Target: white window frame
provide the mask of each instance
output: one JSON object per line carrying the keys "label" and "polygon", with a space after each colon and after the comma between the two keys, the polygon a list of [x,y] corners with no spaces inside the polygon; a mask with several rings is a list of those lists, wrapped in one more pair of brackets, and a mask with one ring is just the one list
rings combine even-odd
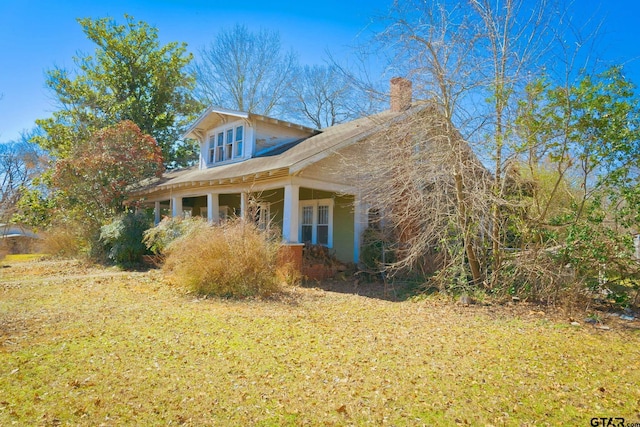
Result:
{"label": "white window frame", "polygon": [[303,224],[303,213],[304,207],[312,207],[313,211],[312,218],[313,218],[312,229],[312,237],[311,244],[318,244],[318,206],[328,206],[328,229],[327,244],[322,246],[333,248],[333,222],[334,199],[315,199],[313,200],[299,200],[299,234],[301,242],[302,240],[302,229],[303,225],[309,225],[307,224]]}
{"label": "white window frame", "polygon": [[208,143],[208,149],[207,164],[211,164],[215,163],[216,143],[216,134],[214,133],[210,133],[212,134],[209,134],[207,139]]}
{"label": "white window frame", "polygon": [[[244,124],[240,124],[236,122],[221,127],[215,128],[207,134],[208,147],[207,156],[207,164],[210,165],[223,163],[243,158],[246,135],[246,130]],[[242,137],[238,139],[238,132],[239,128]]]}
{"label": "white window frame", "polygon": [[216,163],[224,161],[224,131],[217,131],[219,132],[215,132],[216,138],[215,136],[216,145],[215,152],[215,156],[213,162],[214,163]]}
{"label": "white window frame", "polygon": [[260,201],[262,202],[257,202],[256,207],[256,216],[255,221],[258,228],[262,230],[266,230],[269,228],[271,221],[270,202],[266,202]]}

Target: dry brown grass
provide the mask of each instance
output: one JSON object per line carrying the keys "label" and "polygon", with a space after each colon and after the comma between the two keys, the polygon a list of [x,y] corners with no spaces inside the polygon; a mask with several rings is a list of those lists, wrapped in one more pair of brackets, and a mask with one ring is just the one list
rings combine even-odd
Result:
{"label": "dry brown grass", "polygon": [[260,425],[264,426],[309,425],[589,425],[592,416],[624,417],[627,422],[640,422],[640,359],[637,330],[617,327],[604,331],[585,324],[570,326],[568,319],[553,320],[539,310],[509,312],[497,307],[473,306],[465,307],[440,299],[398,302],[309,288],[295,288],[276,300],[226,300],[197,298],[182,288],[167,286],[160,271],[125,272],[88,267],[80,263],[45,261],[15,262],[8,260],[0,272],[0,425]]}
{"label": "dry brown grass", "polygon": [[280,243],[266,232],[258,229],[253,223],[239,220],[225,222],[219,226],[211,227],[204,220],[200,224],[194,223],[188,234],[170,244],[166,252],[165,271],[171,273],[173,282],[191,289],[198,294],[228,297],[268,296],[280,291],[284,282],[292,276],[288,273],[290,266],[279,264]]}
{"label": "dry brown grass", "polygon": [[81,255],[86,249],[86,242],[82,239],[81,227],[72,225],[57,225],[50,228],[47,232],[43,233],[43,239],[41,243],[41,248],[42,252],[59,257],[71,257]]}

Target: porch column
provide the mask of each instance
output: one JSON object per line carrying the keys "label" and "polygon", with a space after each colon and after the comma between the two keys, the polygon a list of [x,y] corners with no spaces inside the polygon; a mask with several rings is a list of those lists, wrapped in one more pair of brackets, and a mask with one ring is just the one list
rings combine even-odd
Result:
{"label": "porch column", "polygon": [[353,259],[354,263],[359,264],[360,260],[360,251],[362,239],[362,235],[364,231],[368,226],[367,215],[367,210],[359,195],[354,195],[354,248]]}
{"label": "porch column", "polygon": [[183,212],[182,207],[182,197],[173,197],[171,198],[172,210],[172,217],[181,217]]}
{"label": "porch column", "polygon": [[220,222],[219,213],[219,195],[216,193],[207,193],[207,213],[208,219],[207,217],[208,222],[216,224]]}
{"label": "porch column", "polygon": [[249,195],[246,191],[241,193],[240,208],[240,217],[244,219],[246,219],[247,214],[247,210],[249,206]]}
{"label": "porch column", "polygon": [[154,204],[154,224],[159,224],[161,220],[161,214],[160,201],[156,201]]}
{"label": "porch column", "polygon": [[283,236],[283,241],[287,243],[299,243],[299,185],[291,185],[285,185],[284,190],[284,201],[283,224],[282,230]]}

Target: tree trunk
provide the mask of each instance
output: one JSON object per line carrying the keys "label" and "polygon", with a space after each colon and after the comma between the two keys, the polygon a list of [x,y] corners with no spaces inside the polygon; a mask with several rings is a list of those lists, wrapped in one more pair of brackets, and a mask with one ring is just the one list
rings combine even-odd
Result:
{"label": "tree trunk", "polygon": [[469,229],[469,222],[464,195],[462,176],[460,173],[456,173],[455,177],[456,191],[456,196],[459,210],[460,220],[463,232],[463,242],[473,279],[473,284],[476,285],[481,282],[481,269],[473,245],[473,237]]}

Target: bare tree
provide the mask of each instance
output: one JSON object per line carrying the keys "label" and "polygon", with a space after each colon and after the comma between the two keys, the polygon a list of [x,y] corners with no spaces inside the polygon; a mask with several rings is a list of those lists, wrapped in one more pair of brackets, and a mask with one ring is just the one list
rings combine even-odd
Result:
{"label": "bare tree", "polygon": [[297,69],[295,83],[291,85],[292,98],[290,105],[292,109],[291,114],[304,121],[309,122],[318,129],[345,122],[358,116],[358,106],[361,100],[359,93],[342,71],[335,65],[316,65],[310,66],[306,65]]}
{"label": "bare tree", "polygon": [[367,167],[354,169],[352,180],[359,187],[362,201],[376,212],[381,212],[381,228],[389,234],[385,238],[392,242],[393,262],[386,266],[396,271],[414,271],[429,273],[440,270],[446,282],[457,277],[460,286],[466,286],[467,271],[476,281],[483,278],[477,255],[480,231],[488,204],[489,176],[439,106],[434,103],[423,103],[413,107],[405,115],[368,139],[365,146],[357,150],[358,160]]}
{"label": "bare tree", "polygon": [[210,44],[200,50],[199,57],[194,66],[197,81],[196,94],[201,102],[226,108],[266,115],[277,113],[286,97],[296,69],[297,61],[296,55],[291,51],[285,52],[282,47],[279,34],[271,31],[261,30],[256,33],[250,31],[246,26],[239,24],[230,29],[222,30]]}
{"label": "bare tree", "polygon": [[[544,56],[556,35],[550,22],[558,16],[551,1],[542,1],[531,4],[522,0],[472,0],[460,2],[413,0],[394,3],[387,20],[386,29],[377,35],[375,51],[389,54],[388,72],[413,80],[415,97],[429,100],[440,119],[438,126],[423,125],[422,134],[439,141],[436,145],[441,148],[440,157],[424,157],[416,162],[408,162],[426,178],[435,172],[428,162],[441,166],[445,157],[448,167],[440,170],[439,181],[450,183],[448,204],[435,204],[456,219],[454,228],[465,250],[460,253],[460,259],[465,260],[474,284],[494,284],[501,265],[500,255],[504,245],[503,221],[499,212],[510,203],[504,196],[504,181],[505,167],[517,153],[514,128],[517,103],[534,69],[543,65]],[[469,167],[472,157],[468,152],[469,143],[491,173],[490,193],[475,187],[478,174],[476,167]],[[434,245],[433,236],[442,236],[435,230],[425,226],[416,228],[422,236],[422,243],[414,240],[413,244],[421,251]],[[420,187],[414,187],[396,196],[408,197],[409,193],[419,196]],[[479,186],[486,190],[488,174],[481,174],[483,180]],[[414,209],[404,211],[406,220],[415,214]],[[480,235],[490,242],[491,250],[487,251]],[[492,265],[480,262],[488,256],[493,260]],[[398,227],[404,220],[398,216],[395,221]],[[434,203],[430,195],[423,203]],[[387,155],[381,162],[394,161]],[[431,210],[431,206],[424,205],[422,211]],[[394,205],[394,199],[388,197],[387,202]]]}
{"label": "bare tree", "polygon": [[[385,215],[390,211],[390,224],[399,231],[402,247],[395,267],[405,267],[419,263],[420,259],[437,248],[450,268],[445,270],[463,276],[460,271],[470,271],[473,283],[480,284],[484,279],[478,255],[482,228],[486,223],[485,211],[487,200],[487,176],[454,124],[471,129],[473,116],[467,112],[465,103],[479,84],[473,79],[477,68],[472,54],[477,40],[476,29],[467,17],[461,4],[448,8],[437,3],[410,2],[396,3],[391,15],[391,23],[376,39],[384,46],[394,46],[391,64],[394,71],[405,75],[413,81],[414,94],[430,103],[429,111],[395,126],[391,138],[404,142],[400,144],[391,144],[395,153],[381,156],[383,167],[393,172],[377,185],[368,202],[382,205]],[[399,199],[405,208],[397,210]],[[453,242],[457,239],[462,243],[458,247]]]}
{"label": "bare tree", "polygon": [[492,205],[492,276],[491,285],[496,286],[502,263],[501,257],[503,237],[502,232],[501,205],[505,205],[504,198],[505,185],[504,175],[511,148],[515,145],[513,140],[517,101],[522,94],[530,71],[544,65],[542,59],[548,51],[555,36],[552,23],[556,8],[551,0],[542,0],[532,4],[523,0],[469,0],[470,9],[475,12],[480,43],[476,55],[485,59],[486,67],[480,67],[478,76],[488,90],[484,90],[489,96],[486,111],[486,125],[484,133],[487,137],[485,147],[493,165],[494,184],[493,189],[494,201]]}
{"label": "bare tree", "polygon": [[46,158],[44,153],[36,144],[29,142],[33,133],[23,133],[18,141],[14,141],[0,144],[0,222],[5,222],[9,220],[14,213],[16,205],[21,195],[21,190],[30,185],[33,179],[37,176],[42,173],[46,165]]}

